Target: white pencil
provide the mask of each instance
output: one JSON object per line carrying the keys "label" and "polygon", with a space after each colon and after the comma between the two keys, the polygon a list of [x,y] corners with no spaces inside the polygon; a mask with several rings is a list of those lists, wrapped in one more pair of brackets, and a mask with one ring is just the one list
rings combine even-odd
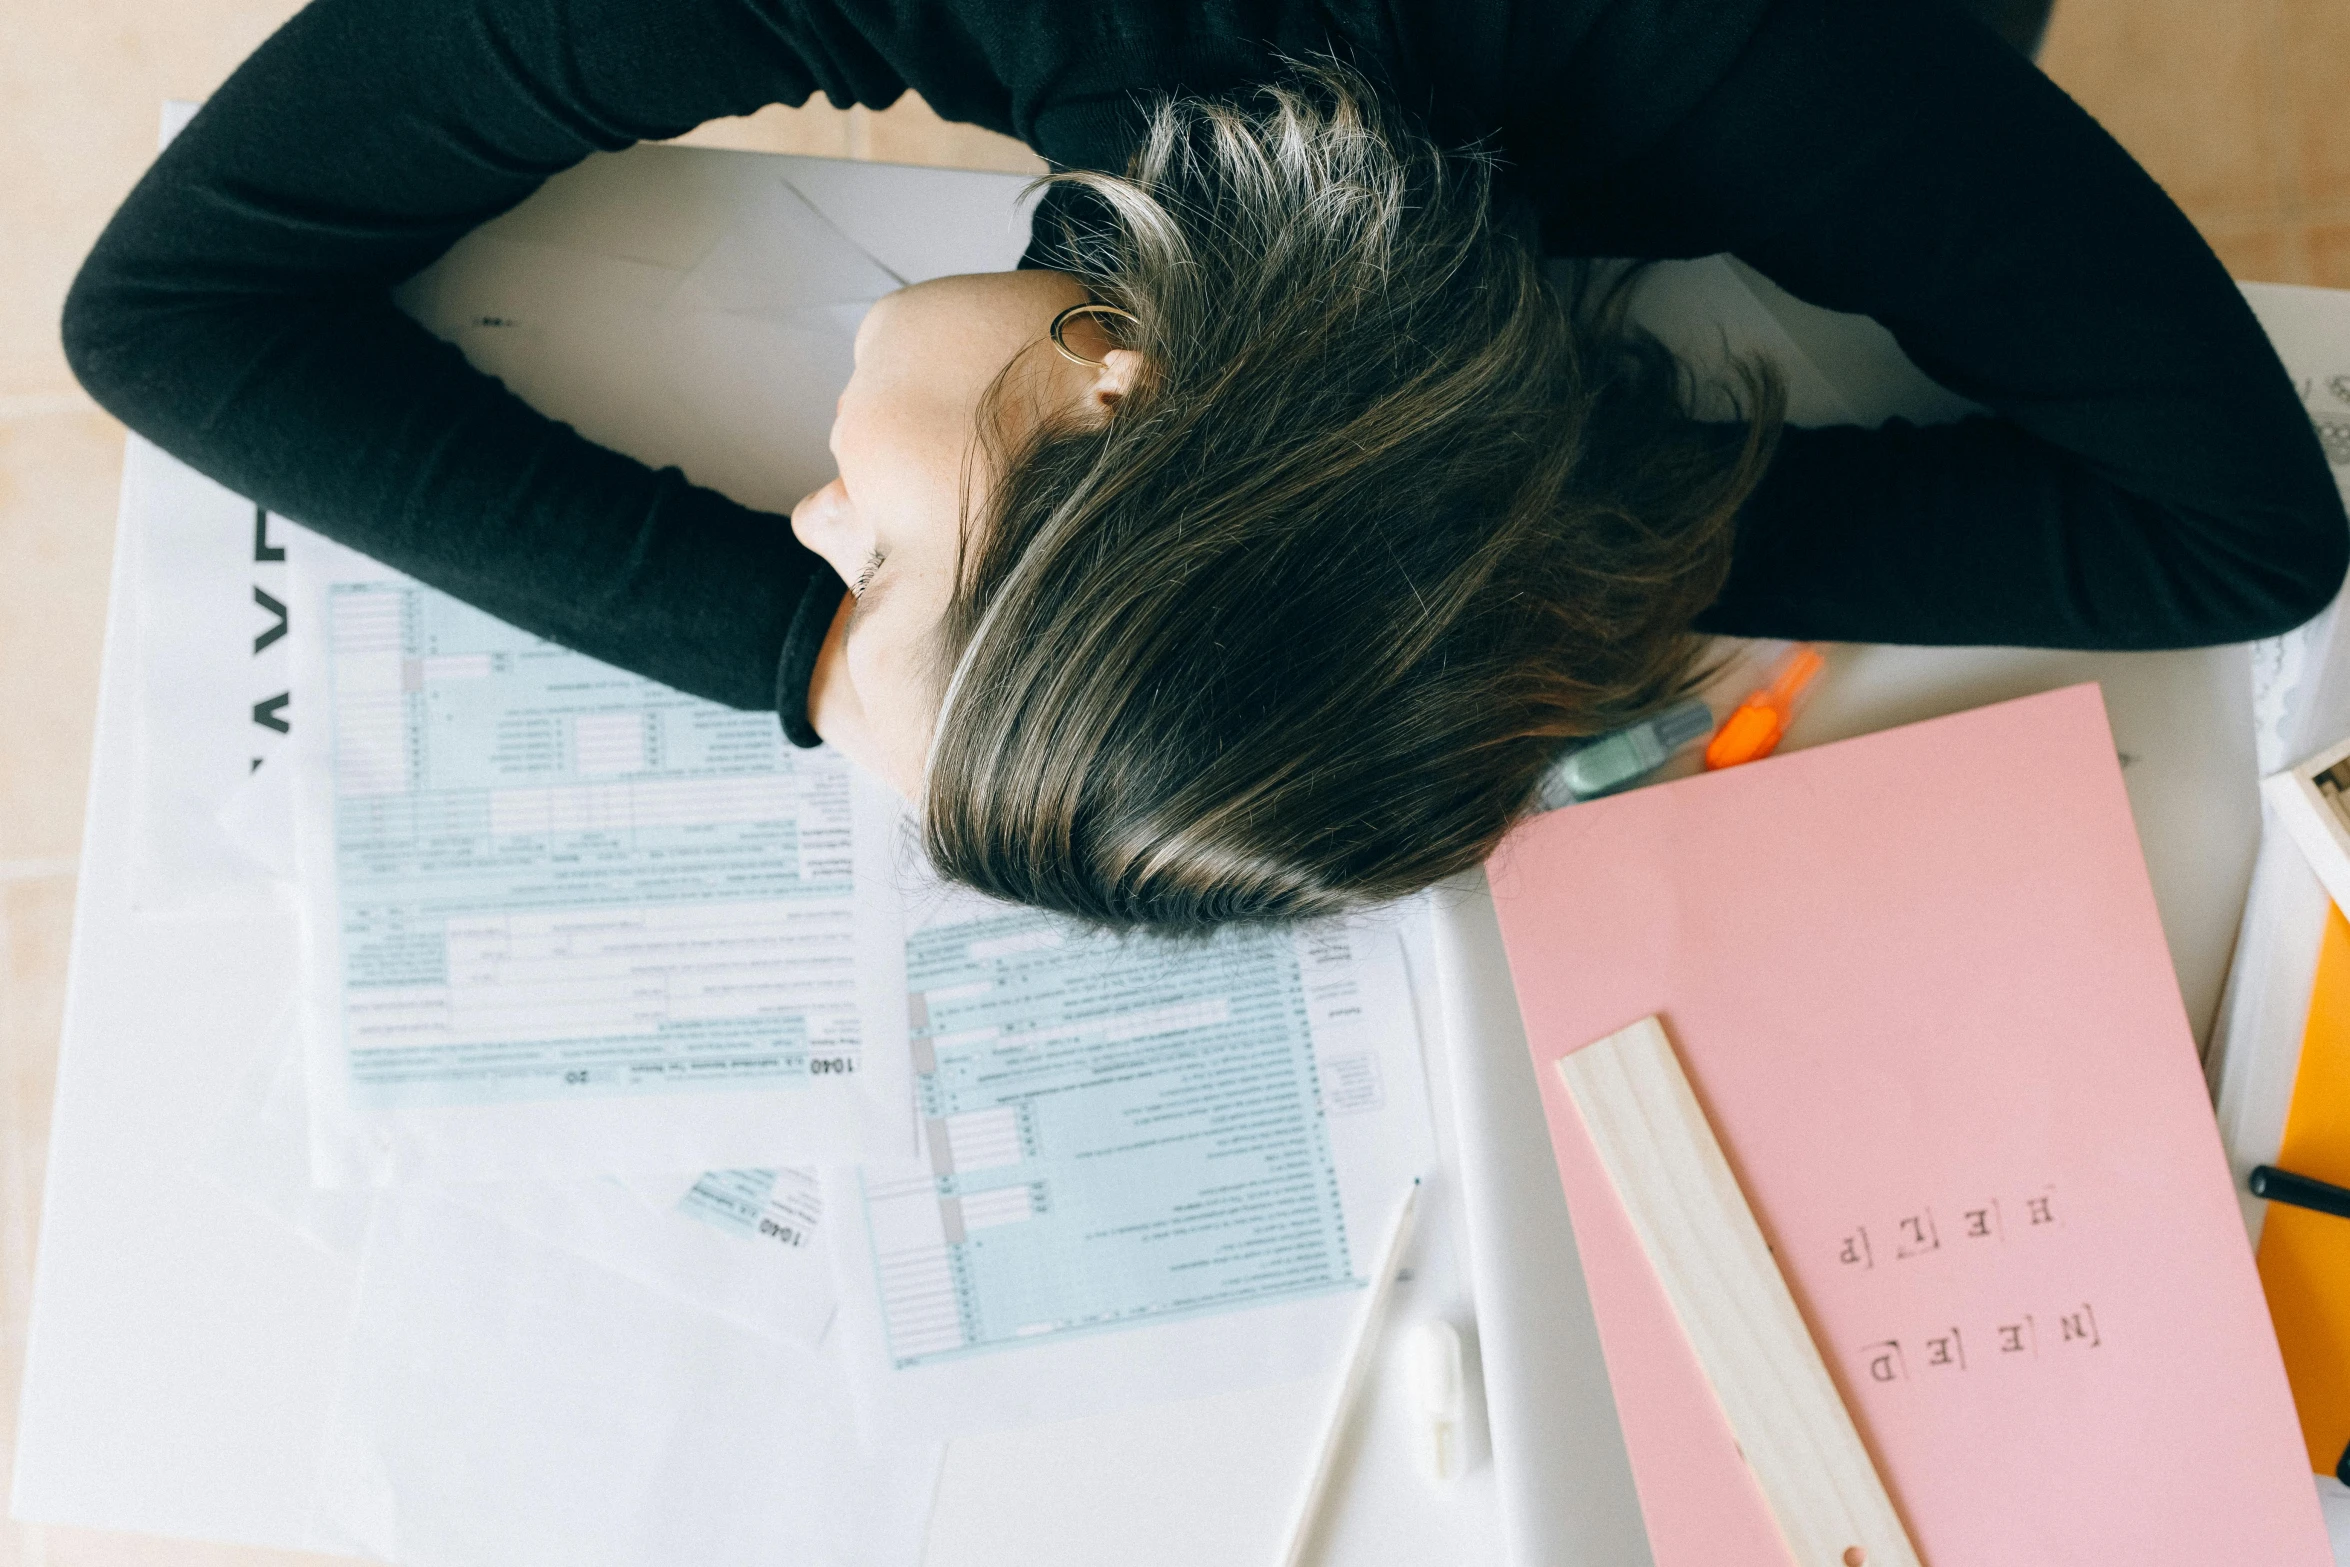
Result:
{"label": "white pencil", "polygon": [[1336,1456],[1349,1423],[1349,1417],[1379,1341],[1379,1330],[1395,1282],[1398,1264],[1411,1235],[1421,1184],[1416,1177],[1401,1203],[1380,1256],[1354,1336],[1344,1375],[1325,1419],[1319,1454],[1291,1528],[1281,1567],[1297,1567],[1313,1534]]}

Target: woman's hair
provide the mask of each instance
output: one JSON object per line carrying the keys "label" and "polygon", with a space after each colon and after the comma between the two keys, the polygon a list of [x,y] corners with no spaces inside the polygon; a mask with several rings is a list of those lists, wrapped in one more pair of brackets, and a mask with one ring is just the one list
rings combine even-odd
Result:
{"label": "woman's hair", "polygon": [[1766,467],[1784,400],[1765,371],[1743,371],[1752,416],[1742,427],[1699,424],[1681,370],[1661,344],[1626,324],[1624,275],[1550,278],[1527,239],[1496,220],[1485,155],[1444,153],[1343,68],[1318,62],[1246,102],[1163,101],[1125,178],[1076,171],[1049,177],[1095,211],[1097,233],[1064,232],[1059,263],[1135,319],[1119,336],[1148,367],[1105,423],[982,442],[994,478],[981,514],[968,519],[958,591],[939,634],[943,695],[923,804],[925,848],[940,873],[990,894],[1114,928],[1186,928],[1320,916],[1415,891],[1487,857],[1567,741],[1625,726],[1687,691],[1703,672],[1691,622],[1725,582],[1736,509]]}

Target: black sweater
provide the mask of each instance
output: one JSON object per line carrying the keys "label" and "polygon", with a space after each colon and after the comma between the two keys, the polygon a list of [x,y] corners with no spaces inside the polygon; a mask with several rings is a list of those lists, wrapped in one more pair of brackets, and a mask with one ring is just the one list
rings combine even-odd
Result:
{"label": "black sweater", "polygon": [[1554,253],[1657,257],[1733,252],[1808,301],[1877,317],[1932,376],[1999,414],[1942,427],[1792,431],[1741,517],[1730,584],[1699,624],[1710,631],[1847,640],[2155,648],[2252,638],[2296,625],[2330,600],[2350,558],[2350,532],[2309,421],[2239,294],[2182,215],[2083,111],[1986,32],[1919,0],[1295,0],[315,0],[241,67],[142,179],[97,245],[66,302],[65,344],[83,384],[131,427],[242,494],[530,630],[711,699],[776,710],[806,744],[806,676],[842,587],[780,519],[598,447],[530,409],[394,309],[388,289],[583,156],[778,102],[886,105],[911,86],[943,115],[1018,136],[1058,165],[1122,169],[1142,92],[1231,92],[1276,74],[1276,55],[1336,52],[1383,81],[1442,138],[1492,137]]}

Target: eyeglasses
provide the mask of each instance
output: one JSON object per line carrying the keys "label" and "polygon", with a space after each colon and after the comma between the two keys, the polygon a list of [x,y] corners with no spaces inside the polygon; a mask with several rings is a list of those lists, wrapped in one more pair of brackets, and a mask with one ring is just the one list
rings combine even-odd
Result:
{"label": "eyeglasses", "polygon": [[1072,349],[1063,338],[1066,325],[1075,318],[1088,315],[1113,317],[1139,325],[1139,318],[1127,310],[1112,305],[1088,302],[1068,307],[1054,317],[1048,330],[1053,347],[1065,359],[1082,367],[1100,368],[1106,361],[1089,358]]}

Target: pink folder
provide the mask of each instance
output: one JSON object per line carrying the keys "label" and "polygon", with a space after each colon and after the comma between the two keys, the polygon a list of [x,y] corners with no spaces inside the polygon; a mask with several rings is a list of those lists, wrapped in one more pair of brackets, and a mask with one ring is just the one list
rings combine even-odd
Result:
{"label": "pink folder", "polygon": [[1782,1567],[1789,1560],[1713,1397],[1551,1063],[1646,1014],[1660,1013],[1804,1315],[1923,1558],[1933,1567],[2327,1566],[2332,1559],[2096,687],[2084,685],[1573,807],[1536,820],[1508,839],[1489,871],[1657,1567]]}

